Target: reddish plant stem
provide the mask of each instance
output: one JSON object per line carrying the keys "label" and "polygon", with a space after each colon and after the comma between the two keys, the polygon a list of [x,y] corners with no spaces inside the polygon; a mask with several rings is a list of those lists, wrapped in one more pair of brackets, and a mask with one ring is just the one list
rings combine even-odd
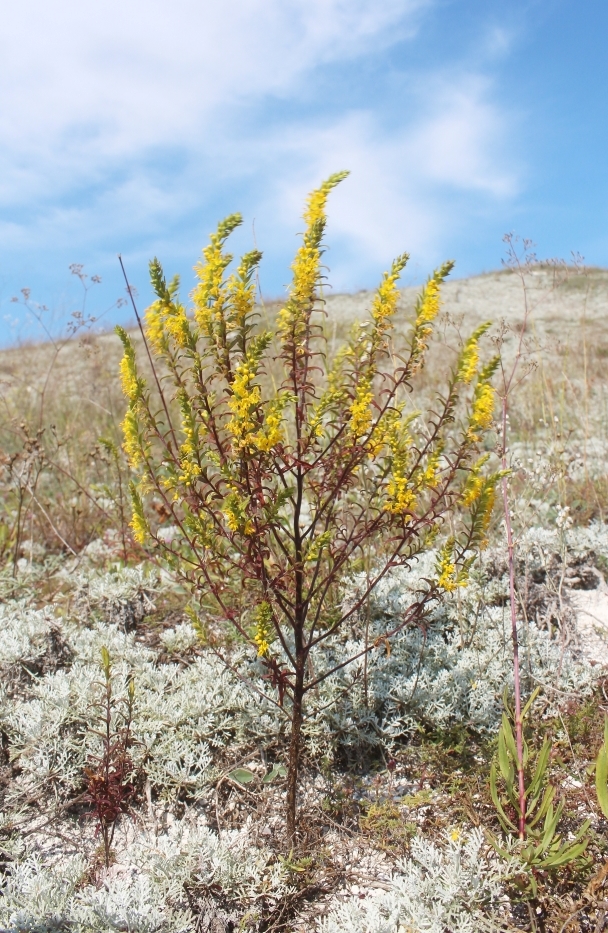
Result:
{"label": "reddish plant stem", "polygon": [[[509,589],[513,651],[514,688],[515,702],[515,733],[517,756],[518,786],[519,798],[519,818],[518,822],[519,838],[523,840],[526,834],[526,804],[525,781],[523,759],[523,736],[521,706],[521,695],[518,634],[515,586],[514,547],[508,493],[508,484],[507,475],[502,476],[502,489],[508,552],[509,576]],[[506,442],[507,422],[507,393],[502,398],[502,470],[507,471],[507,446]]]}

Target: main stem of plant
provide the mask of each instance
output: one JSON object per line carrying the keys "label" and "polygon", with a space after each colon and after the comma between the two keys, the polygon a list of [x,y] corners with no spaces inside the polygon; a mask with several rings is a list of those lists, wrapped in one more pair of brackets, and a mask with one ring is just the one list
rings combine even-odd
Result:
{"label": "main stem of plant", "polygon": [[[515,709],[515,733],[517,756],[518,786],[519,798],[519,818],[518,822],[519,838],[524,840],[526,829],[526,800],[523,755],[523,730],[521,708],[521,691],[520,680],[519,647],[517,628],[517,615],[515,585],[514,550],[513,537],[509,504],[507,475],[502,476],[502,489],[508,552],[509,574],[509,591],[511,616],[513,651],[514,683]],[[502,399],[502,469],[504,474],[507,469],[507,392]]]}
{"label": "main stem of plant", "polygon": [[295,848],[296,842],[297,788],[301,739],[301,730],[303,714],[303,704],[305,661],[304,652],[300,656],[296,655],[296,665],[291,724],[291,735],[288,766],[286,807],[286,822],[287,840],[290,847]]}

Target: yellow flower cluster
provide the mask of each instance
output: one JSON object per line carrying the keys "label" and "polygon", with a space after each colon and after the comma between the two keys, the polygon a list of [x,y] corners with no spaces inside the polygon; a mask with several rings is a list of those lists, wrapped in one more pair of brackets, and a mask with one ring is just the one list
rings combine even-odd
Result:
{"label": "yellow flower cluster", "polygon": [[416,502],[416,498],[415,494],[408,486],[408,480],[404,475],[393,474],[390,479],[387,485],[387,494],[388,500],[386,504],[385,509],[393,514],[404,514],[413,510]]}
{"label": "yellow flower cluster", "polygon": [[372,409],[371,405],[373,396],[371,388],[371,382],[369,378],[363,378],[356,387],[355,396],[350,407],[350,413],[349,430],[352,436],[356,438],[360,438],[366,434],[371,426],[372,422]]}
{"label": "yellow flower cluster", "polygon": [[476,441],[480,440],[481,432],[485,431],[491,425],[493,416],[495,400],[495,392],[492,386],[486,382],[480,382],[476,387],[467,435],[471,441]]}
{"label": "yellow flower cluster", "polygon": [[470,383],[476,374],[479,361],[479,349],[476,342],[466,347],[463,353],[458,371],[458,376],[461,381],[466,384]]}
{"label": "yellow flower cluster", "polygon": [[282,414],[284,406],[284,400],[280,398],[271,401],[265,416],[263,425],[260,431],[250,437],[249,442],[252,448],[263,452],[267,452],[283,441],[284,437],[282,427],[283,418]]}
{"label": "yellow flower cluster", "polygon": [[200,305],[201,310],[208,307],[209,303],[217,301],[222,297],[224,272],[232,259],[230,255],[224,254],[222,247],[224,238],[217,233],[211,235],[209,245],[203,248],[204,261],[196,263],[195,270],[199,282],[193,293],[193,300]]}
{"label": "yellow flower cluster", "polygon": [[457,586],[457,578],[455,569],[455,565],[451,562],[445,561],[442,565],[439,577],[437,582],[439,587],[443,588],[447,592],[453,591]]}
{"label": "yellow flower cluster", "polygon": [[224,501],[224,513],[229,530],[234,533],[240,533],[246,536],[252,535],[255,530],[254,523],[247,516],[246,511],[248,503],[240,498],[236,492],[231,492]]}
{"label": "yellow flower cluster", "polygon": [[314,246],[304,245],[298,249],[292,265],[293,279],[290,291],[293,298],[297,304],[308,302],[319,278],[320,264],[320,249]]}
{"label": "yellow flower cluster", "polygon": [[147,521],[145,517],[142,500],[138,489],[135,483],[131,482],[129,486],[132,505],[132,518],[129,526],[133,529],[134,539],[143,546],[149,533],[149,529]]}
{"label": "yellow flower cluster", "polygon": [[332,189],[347,176],[349,172],[341,172],[331,176],[317,189],[310,194],[303,217],[307,227],[303,237],[302,246],[298,249],[292,266],[293,276],[290,288],[290,300],[277,316],[278,333],[289,341],[289,337],[299,340],[298,326],[303,324],[320,277],[321,242],[326,219],[325,208],[328,196]]}
{"label": "yellow flower cluster", "polygon": [[180,304],[172,304],[170,311],[172,312],[167,315],[165,323],[166,329],[169,333],[177,345],[181,348],[187,347],[192,342],[192,335],[190,329],[190,324],[188,320],[184,306]]}
{"label": "yellow flower cluster", "polygon": [[120,375],[123,392],[130,402],[134,403],[139,394],[140,385],[135,366],[134,357],[126,351],[120,363]]}
{"label": "yellow flower cluster", "polygon": [[396,286],[399,276],[399,271],[392,270],[391,273],[385,273],[382,281],[376,293],[373,301],[371,310],[372,318],[377,327],[381,329],[384,324],[395,312],[399,296],[399,292]]}
{"label": "yellow flower cluster", "polygon": [[305,560],[308,562],[316,561],[320,557],[322,550],[331,542],[331,531],[328,530],[317,536],[312,542],[307,552]]}
{"label": "yellow flower cluster", "polygon": [[[392,463],[392,470],[387,485],[387,501],[384,509],[394,514],[405,514],[414,508],[416,501],[416,496],[411,486],[408,468],[409,453],[408,449],[411,442],[411,438],[407,429],[407,422],[403,423],[399,413],[394,412],[385,427],[383,440],[390,448]],[[379,436],[375,441],[378,446],[380,441]]]}
{"label": "yellow flower cluster", "polygon": [[418,307],[416,321],[416,327],[432,323],[438,314],[440,307],[440,284],[434,276],[426,284],[421,296]]}
{"label": "yellow flower cluster", "polygon": [[121,425],[124,437],[123,448],[127,456],[130,466],[135,469],[142,463],[144,459],[140,442],[138,421],[136,412],[131,408],[129,408]]}
{"label": "yellow flower cluster", "polygon": [[486,480],[481,474],[481,469],[487,462],[489,458],[489,454],[483,454],[471,468],[463,487],[460,500],[461,504],[465,507],[470,507],[473,503],[477,501],[483,490]]}
{"label": "yellow flower cluster", "polygon": [[140,514],[134,511],[131,518],[130,526],[133,531],[133,535],[135,539],[139,544],[143,545],[147,539],[148,529],[147,524]]}
{"label": "yellow flower cluster", "polygon": [[283,440],[282,413],[288,399],[287,395],[279,396],[271,400],[267,406],[263,422],[260,427],[257,413],[261,403],[261,391],[259,386],[253,383],[256,373],[255,367],[246,358],[238,365],[232,385],[232,395],[227,403],[233,415],[227,425],[227,429],[232,435],[238,448],[242,450],[268,452]]}
{"label": "yellow flower cluster", "polygon": [[227,428],[235,439],[237,446],[242,447],[248,446],[250,436],[255,430],[257,426],[252,416],[260,404],[261,396],[260,387],[252,382],[255,376],[255,371],[246,358],[237,367],[232,385],[232,394],[229,400],[228,404],[233,416],[227,424]]}
{"label": "yellow flower cluster", "polygon": [[162,311],[162,302],[156,301],[146,309],[145,318],[146,336],[154,351],[158,354],[162,351],[165,338]]}
{"label": "yellow flower cluster", "polygon": [[259,657],[265,657],[269,654],[270,646],[273,640],[272,611],[268,602],[264,601],[258,607],[256,611],[256,626],[253,639],[257,647]]}
{"label": "yellow flower cluster", "polygon": [[332,175],[318,188],[309,195],[305,211],[303,217],[308,227],[311,227],[320,221],[324,221],[325,217],[325,208],[327,199],[333,188],[348,176],[349,172],[343,171]]}
{"label": "yellow flower cluster", "polygon": [[180,482],[186,486],[192,486],[201,473],[199,465],[187,456],[181,457],[179,462],[181,471],[178,478]]}
{"label": "yellow flower cluster", "polygon": [[229,282],[230,299],[232,310],[232,315],[231,319],[228,323],[228,330],[233,330],[242,329],[254,308],[256,287],[255,282],[247,282],[245,278],[248,271],[246,267],[240,266],[237,272],[237,276],[231,278]]}
{"label": "yellow flower cluster", "polygon": [[485,322],[476,329],[466,341],[461,352],[456,372],[456,380],[468,385],[476,375],[479,362],[479,339],[488,329],[491,325],[490,322]]}
{"label": "yellow flower cluster", "polygon": [[454,538],[449,538],[441,549],[437,564],[437,586],[441,588],[446,592],[452,592],[458,587],[466,586],[468,574],[466,564],[458,573],[452,554],[454,543]]}
{"label": "yellow flower cluster", "polygon": [[420,485],[424,487],[428,487],[432,488],[437,485],[437,475],[441,453],[441,449],[436,449],[430,456],[426,466],[420,475]]}

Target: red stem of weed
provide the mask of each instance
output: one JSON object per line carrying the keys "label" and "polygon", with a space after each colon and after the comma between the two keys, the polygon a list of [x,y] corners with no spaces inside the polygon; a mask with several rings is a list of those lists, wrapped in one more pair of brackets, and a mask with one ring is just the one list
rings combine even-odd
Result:
{"label": "red stem of weed", "polygon": [[[514,547],[508,495],[507,476],[502,477],[502,488],[508,552],[509,574],[509,589],[512,631],[514,680],[515,710],[515,733],[517,756],[519,803],[520,814],[518,822],[519,838],[524,840],[526,832],[526,801],[523,756],[523,734],[521,708],[521,695],[516,603],[514,561]],[[502,405],[502,465],[503,471],[507,470],[507,447],[506,443],[507,431],[507,397],[505,393]]]}

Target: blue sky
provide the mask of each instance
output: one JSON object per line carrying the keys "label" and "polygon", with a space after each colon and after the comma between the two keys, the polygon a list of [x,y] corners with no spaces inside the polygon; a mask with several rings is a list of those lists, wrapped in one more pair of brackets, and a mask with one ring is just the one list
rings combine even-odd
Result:
{"label": "blue sky", "polygon": [[395,254],[407,250],[412,256],[403,281],[418,282],[443,258],[456,258],[459,277],[499,267],[503,251],[502,234],[512,231],[535,241],[539,255],[566,257],[576,250],[592,265],[608,265],[608,54],[608,4],[598,0],[322,0],[102,0],[23,0],[6,8],[0,39],[0,343],[33,337],[24,306],[9,299],[31,288],[31,300],[48,305],[49,326],[58,329],[80,302],[80,283],[68,270],[72,262],[103,279],[89,294],[89,311],[104,315],[104,325],[129,318],[128,310],[111,308],[124,291],[116,254],[121,251],[143,307],[150,298],[146,262],[157,254],[169,274],[180,272],[185,293],[193,284],[192,266],[219,217],[240,210],[246,221],[233,242],[235,251],[250,249],[254,240],[264,252],[260,283],[266,297],[280,296],[287,282],[305,193],[331,172],[347,167],[352,173],[331,198],[328,230],[330,282],[337,291],[372,287]]}

